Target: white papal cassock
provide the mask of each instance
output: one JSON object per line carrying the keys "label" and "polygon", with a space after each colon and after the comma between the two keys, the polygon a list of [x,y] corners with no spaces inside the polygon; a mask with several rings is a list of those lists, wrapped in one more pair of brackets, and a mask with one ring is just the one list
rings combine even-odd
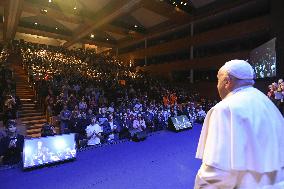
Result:
{"label": "white papal cassock", "polygon": [[282,115],[271,101],[261,92],[251,86],[236,89],[226,96],[227,97],[217,104],[208,112],[204,122],[197,150],[196,157],[202,159],[203,163],[197,175],[196,179],[195,188],[230,189],[284,189],[284,172],[282,168],[284,167],[284,120]]}

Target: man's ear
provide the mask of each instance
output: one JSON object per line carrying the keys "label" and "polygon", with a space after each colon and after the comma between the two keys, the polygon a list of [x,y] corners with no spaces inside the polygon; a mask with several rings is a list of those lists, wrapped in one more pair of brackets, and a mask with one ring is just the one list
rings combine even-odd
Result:
{"label": "man's ear", "polygon": [[231,87],[232,81],[230,77],[228,76],[226,76],[224,80],[225,80],[225,88],[227,89]]}

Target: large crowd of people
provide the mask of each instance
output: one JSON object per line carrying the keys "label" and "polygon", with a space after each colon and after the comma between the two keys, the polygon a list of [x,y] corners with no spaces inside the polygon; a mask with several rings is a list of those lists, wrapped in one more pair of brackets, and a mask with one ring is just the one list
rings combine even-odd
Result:
{"label": "large crowd of people", "polygon": [[[144,73],[139,73],[129,65],[128,66],[117,60],[113,56],[102,54],[98,54],[91,50],[75,49],[77,50],[68,50],[64,48],[28,43],[22,41],[13,43],[13,51],[21,53],[23,68],[28,72],[28,80],[34,88],[37,94],[36,99],[41,106],[46,115],[48,122],[42,126],[42,136],[46,136],[60,134],[75,133],[78,147],[92,146],[107,143],[115,143],[119,140],[128,139],[135,139],[139,135],[143,135],[168,128],[171,117],[186,115],[192,125],[195,123],[202,123],[208,110],[218,102],[203,98],[197,93],[190,90],[187,86],[173,85],[168,81],[160,79],[154,78]],[[283,114],[283,94],[284,84],[282,78],[277,83],[273,83],[269,86],[268,97],[275,103]],[[16,118],[16,106],[20,103],[11,89],[6,95],[4,102],[5,112],[9,113],[5,120],[5,125],[8,127],[7,123]]]}
{"label": "large crowd of people", "polygon": [[[130,66],[124,64],[112,56],[103,54],[98,54],[91,50],[75,49],[77,50],[68,50],[61,47],[57,47],[28,43],[22,41],[13,43],[13,51],[17,52],[21,54],[23,67],[26,71],[28,75],[28,79],[37,94],[36,99],[41,106],[46,115],[48,122],[42,126],[42,137],[59,134],[75,133],[77,146],[78,148],[103,144],[110,144],[115,143],[120,140],[134,140],[153,132],[167,129],[171,123],[171,117],[183,115],[187,116],[191,124],[198,123],[202,123],[208,110],[215,105],[217,101],[203,98],[196,92],[192,91],[185,85],[173,85],[169,81],[151,77],[147,74],[138,72]],[[2,151],[0,153],[2,163],[14,163],[15,158],[12,162],[5,159],[11,150],[20,150],[6,141],[20,136],[14,131],[16,114],[16,106],[20,103],[11,90],[7,93],[4,103],[5,109],[9,114],[4,121],[7,133],[1,136],[1,145],[6,145],[6,152]],[[273,83],[269,88],[268,96],[277,106],[283,114],[283,93],[284,85],[283,80],[279,79],[278,83]]]}
{"label": "large crowd of people", "polygon": [[[76,140],[78,147],[89,145],[96,145],[104,143],[114,143],[119,140],[126,139],[134,139],[141,133],[146,134],[168,128],[170,117],[182,115],[187,115],[192,125],[196,122],[202,123],[207,111],[217,102],[200,97],[198,93],[189,91],[186,86],[177,86],[171,85],[169,81],[153,78],[143,73],[136,72],[134,68],[129,65],[125,65],[112,56],[103,54],[98,54],[91,50],[75,49],[77,50],[68,50],[64,48],[22,42],[14,42],[13,47],[14,51],[20,52],[24,68],[28,74],[29,81],[33,86],[36,91],[38,103],[41,104],[49,123],[44,125],[42,131],[42,136],[71,133],[76,133]],[[57,125],[59,130],[56,134],[55,130]]]}

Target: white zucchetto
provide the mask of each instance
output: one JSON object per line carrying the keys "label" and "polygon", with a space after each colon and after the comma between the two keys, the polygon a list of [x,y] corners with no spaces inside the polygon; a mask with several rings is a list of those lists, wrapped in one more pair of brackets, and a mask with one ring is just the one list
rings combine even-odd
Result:
{"label": "white zucchetto", "polygon": [[220,68],[220,70],[225,71],[226,71],[231,75],[239,79],[254,79],[254,71],[252,67],[248,62],[243,60],[239,60],[235,59],[227,62]]}

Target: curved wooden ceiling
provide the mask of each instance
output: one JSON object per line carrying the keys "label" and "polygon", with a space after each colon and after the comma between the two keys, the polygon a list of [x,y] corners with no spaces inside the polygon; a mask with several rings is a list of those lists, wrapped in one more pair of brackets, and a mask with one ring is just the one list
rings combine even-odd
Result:
{"label": "curved wooden ceiling", "polygon": [[[0,28],[3,34],[3,41],[14,39],[16,32],[31,34],[48,37],[61,39],[65,40],[64,46],[68,47],[75,43],[79,42],[109,47],[120,46],[136,40],[140,40],[146,37],[190,22],[192,19],[194,11],[201,9],[207,5],[214,4],[216,0],[123,0],[37,0],[2,0],[0,3],[0,14],[4,18]],[[230,1],[228,0],[220,0],[223,1]]]}

